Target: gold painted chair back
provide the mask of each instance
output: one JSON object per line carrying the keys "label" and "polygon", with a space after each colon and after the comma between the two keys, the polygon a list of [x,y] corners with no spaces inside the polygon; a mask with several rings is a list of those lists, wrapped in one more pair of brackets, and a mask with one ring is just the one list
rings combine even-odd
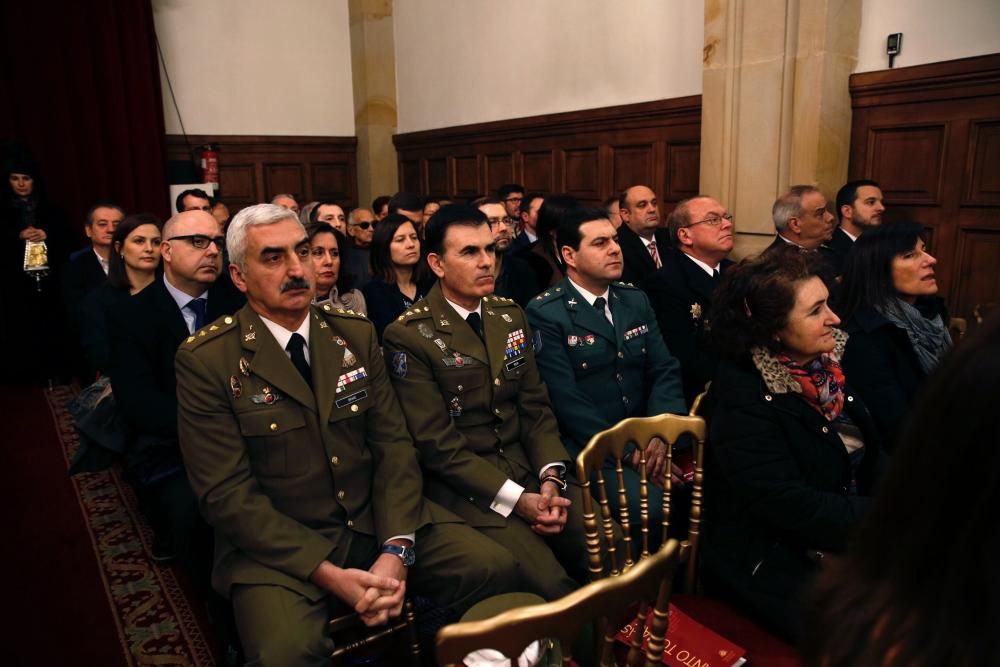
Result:
{"label": "gold painted chair back", "polygon": [[[668,623],[668,605],[673,577],[680,560],[681,545],[675,540],[670,540],[655,554],[647,558],[624,574],[593,582],[562,598],[548,603],[514,609],[486,620],[452,624],[439,631],[436,642],[438,663],[450,666],[459,665],[468,654],[480,649],[491,648],[515,659],[533,641],[552,637],[560,641],[564,665],[569,665],[572,657],[570,652],[582,628],[598,620],[607,628],[600,651],[600,667],[614,667],[614,638],[629,608],[637,601],[642,601],[626,664],[632,667],[661,665]],[[648,647],[643,652],[642,643],[648,606],[651,602],[654,606],[653,620],[650,624]]]}
{"label": "gold painted chair back", "polygon": [[[408,646],[409,659],[411,667],[421,667],[420,647],[416,631],[416,621],[411,601],[408,597],[404,602],[403,610],[400,616],[385,625],[368,629],[364,625],[359,615],[352,611],[345,610],[343,614],[336,615],[328,622],[328,630],[333,636],[336,647],[331,656],[333,666],[344,662],[345,657],[371,646],[381,640],[397,633],[404,633]],[[349,631],[352,636],[361,633],[360,638],[343,640]]]}
{"label": "gold painted chair back", "polygon": [[[703,490],[704,447],[706,428],[704,418],[691,414],[682,416],[667,413],[652,417],[625,419],[613,427],[594,435],[577,459],[577,475],[583,486],[583,514],[591,580],[599,579],[607,573],[613,576],[634,566],[631,528],[635,520],[640,522],[641,539],[639,561],[649,556],[649,530],[660,530],[661,543],[666,543],[670,521],[672,481],[672,446],[684,434],[690,434],[694,440],[694,472],[687,538],[682,545],[686,561],[685,586],[693,592],[695,584],[695,560],[700,532]],[[662,521],[660,526],[649,526],[649,483],[646,468],[646,449],[652,437],[658,437],[667,444],[667,459],[662,485]],[[630,441],[640,450],[639,477],[639,517],[633,517],[629,510],[624,474],[623,454]],[[609,499],[604,473],[604,463],[609,457],[613,459],[618,491],[618,516],[614,515]],[[617,519],[624,535],[624,554],[619,554],[614,544],[613,519]],[[703,394],[694,401],[692,410],[698,410]],[[607,549],[607,555],[601,553],[601,532]]]}

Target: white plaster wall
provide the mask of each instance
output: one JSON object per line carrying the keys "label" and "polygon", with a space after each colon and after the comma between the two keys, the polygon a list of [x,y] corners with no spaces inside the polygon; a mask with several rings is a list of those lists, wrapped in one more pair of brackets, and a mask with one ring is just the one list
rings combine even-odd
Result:
{"label": "white plaster wall", "polygon": [[704,33],[704,0],[394,0],[398,129],[400,133],[450,126],[701,94],[702,85],[702,56]]}
{"label": "white plaster wall", "polygon": [[[348,7],[346,0],[153,0],[154,22],[185,129],[190,134],[351,136],[355,135]],[[181,134],[181,127],[161,64],[161,82],[167,134]]]}
{"label": "white plaster wall", "polygon": [[894,67],[905,67],[1000,52],[1000,0],[865,0],[863,4],[857,73],[886,69],[888,65],[888,57],[885,52],[887,35],[898,32],[903,32],[902,48],[894,63]]}

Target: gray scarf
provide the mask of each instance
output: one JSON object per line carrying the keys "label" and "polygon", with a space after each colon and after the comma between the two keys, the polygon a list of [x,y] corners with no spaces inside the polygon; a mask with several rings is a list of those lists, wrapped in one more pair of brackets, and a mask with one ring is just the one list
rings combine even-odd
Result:
{"label": "gray scarf", "polygon": [[892,323],[905,331],[914,349],[921,367],[925,373],[930,373],[945,353],[952,345],[952,340],[940,314],[936,314],[933,318],[925,318],[916,307],[899,299],[893,299],[883,307],[876,307],[877,311]]}

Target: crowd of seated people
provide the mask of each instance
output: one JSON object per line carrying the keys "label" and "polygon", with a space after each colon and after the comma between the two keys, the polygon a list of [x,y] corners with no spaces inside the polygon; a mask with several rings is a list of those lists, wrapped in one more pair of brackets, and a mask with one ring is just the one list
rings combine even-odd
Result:
{"label": "crowd of seated people", "polygon": [[[318,664],[331,645],[322,631],[330,600],[339,600],[375,626],[398,614],[408,585],[454,617],[485,596],[522,589],[552,600],[578,587],[587,577],[575,459],[592,435],[627,417],[686,412],[702,391],[709,432],[702,574],[707,593],[726,600],[784,639],[801,638],[807,593],[827,560],[842,552],[878,494],[878,480],[904,448],[903,428],[921,388],[953,345],[920,225],[882,222],[885,205],[874,180],[845,184],[832,211],[817,187],[793,186],[774,203],[775,242],[760,255],[731,262],[736,222],[723,203],[703,195],[680,202],[664,217],[655,191],[639,183],[591,209],[567,194],[531,192],[513,183],[464,204],[399,192],[355,209],[329,199],[301,204],[289,193],[235,212],[200,189],[181,192],[170,220],[126,212],[112,201],[96,201],[82,222],[90,244],[70,256],[68,238],[33,185],[34,166],[11,162],[3,213],[6,255],[23,252],[25,241],[47,240],[57,291],[36,292],[32,276],[12,276],[3,297],[39,321],[61,295],[79,352],[69,361],[83,386],[101,377],[108,383],[129,439],[121,464],[156,535],[155,556],[176,558],[206,595],[210,585],[231,602],[246,657],[252,664]],[[664,442],[646,447],[646,473],[654,484],[648,504],[655,524],[665,476],[683,493],[682,471],[665,467]],[[622,481],[631,489],[638,482],[639,455],[629,452]]]}

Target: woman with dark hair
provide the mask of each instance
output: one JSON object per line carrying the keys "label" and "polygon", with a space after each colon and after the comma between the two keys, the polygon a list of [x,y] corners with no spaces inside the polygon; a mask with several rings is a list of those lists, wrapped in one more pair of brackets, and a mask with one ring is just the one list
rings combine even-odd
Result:
{"label": "woman with dark hair", "polygon": [[848,387],[839,363],[847,336],[836,328],[840,321],[827,304],[828,292],[812,259],[789,246],[739,263],[727,271],[715,296],[710,320],[718,351],[724,355],[710,387],[706,502],[702,565],[706,591],[731,601],[781,636],[794,640],[801,632],[802,597],[826,553],[843,551],[852,528],[866,509],[879,466],[880,450],[874,425],[862,403]]}
{"label": "woman with dark hair", "polygon": [[432,277],[426,277],[418,232],[413,223],[403,215],[396,213],[387,216],[376,225],[371,247],[371,257],[372,278],[362,289],[368,309],[368,316],[375,326],[380,342],[386,326],[428,293],[434,282]]}
{"label": "woman with dark hair", "polygon": [[[1000,549],[996,510],[1000,505],[1000,411],[996,410],[1000,387],[1000,318],[993,318],[970,335],[930,376],[903,429],[900,449],[893,455],[893,465],[845,558],[834,562],[820,580],[805,654],[806,664],[818,667],[932,667],[940,665],[963,667],[997,664],[1000,647],[1000,580],[995,556]],[[942,457],[942,443],[947,444],[948,454]]]}
{"label": "woman with dark hair", "polygon": [[145,213],[127,216],[116,228],[112,237],[112,251],[109,256],[108,281],[87,296],[81,309],[81,345],[89,373],[88,378],[106,374],[111,355],[108,322],[110,313],[154,281],[160,267],[160,252],[162,223],[155,215]]}
{"label": "woman with dark hair", "polygon": [[564,267],[556,245],[556,233],[565,212],[578,206],[576,198],[567,194],[551,194],[546,196],[539,208],[536,228],[537,240],[524,251],[522,257],[530,264],[536,275],[536,294],[558,284],[564,277]]}
{"label": "woman with dark hair", "polygon": [[308,225],[306,229],[310,240],[312,261],[315,274],[315,292],[314,303],[321,304],[328,303],[335,307],[364,315],[368,312],[364,297],[360,291],[352,288],[350,275],[341,270],[350,254],[350,246],[342,232],[323,222]]}
{"label": "woman with dark hair", "polygon": [[937,260],[927,252],[920,224],[896,223],[877,226],[859,237],[846,261],[838,310],[850,336],[843,362],[858,392],[868,405],[887,449],[894,451],[901,425],[920,386],[952,343],[948,330],[948,317],[942,300],[936,296],[938,290],[934,268]]}

